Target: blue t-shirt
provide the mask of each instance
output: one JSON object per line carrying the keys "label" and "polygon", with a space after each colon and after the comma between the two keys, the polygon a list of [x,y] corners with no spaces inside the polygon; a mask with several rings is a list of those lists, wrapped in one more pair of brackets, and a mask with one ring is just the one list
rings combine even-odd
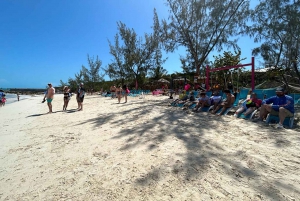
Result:
{"label": "blue t-shirt", "polygon": [[271,97],[262,101],[264,102],[261,104],[273,104],[272,107],[275,111],[279,111],[279,107],[283,107],[288,110],[292,113],[294,114],[294,101],[292,97],[287,95],[285,95],[281,97],[275,96]]}

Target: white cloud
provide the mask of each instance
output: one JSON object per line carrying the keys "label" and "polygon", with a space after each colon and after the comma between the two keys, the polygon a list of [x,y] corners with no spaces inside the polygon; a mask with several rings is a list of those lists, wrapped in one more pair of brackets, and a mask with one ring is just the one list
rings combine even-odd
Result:
{"label": "white cloud", "polygon": [[8,83],[8,81],[6,79],[0,78],[0,83]]}

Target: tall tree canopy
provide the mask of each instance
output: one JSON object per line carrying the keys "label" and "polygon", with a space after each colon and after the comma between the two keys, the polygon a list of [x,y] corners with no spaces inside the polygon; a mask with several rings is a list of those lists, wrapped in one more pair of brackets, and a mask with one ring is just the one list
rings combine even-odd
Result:
{"label": "tall tree canopy", "polygon": [[275,67],[277,72],[282,75],[281,76],[287,85],[288,84],[284,74],[288,73],[292,75],[297,75],[300,81],[300,75],[298,65],[298,59],[300,52],[300,1],[288,0],[261,0],[259,4],[255,8],[251,14],[252,23],[246,28],[245,32],[254,38],[254,42],[259,42],[262,44],[253,50],[253,54],[262,56],[265,62]]}
{"label": "tall tree canopy", "polygon": [[167,51],[174,51],[177,47],[182,46],[186,47],[188,60],[192,60],[188,67],[196,71],[199,75],[199,69],[205,62],[209,54],[214,50],[221,51],[225,46],[230,47],[237,48],[237,40],[233,38],[245,24],[245,22],[249,14],[249,0],[209,0],[211,1],[203,0],[166,0],[166,4],[169,8],[170,15],[168,20],[162,20],[161,32],[162,34],[162,40]]}
{"label": "tall tree canopy", "polygon": [[134,29],[128,28],[124,23],[120,22],[117,23],[118,28],[118,32],[115,37],[114,45],[109,41],[110,50],[110,54],[113,56],[112,63],[109,64],[106,69],[106,73],[112,78],[117,79],[131,79],[136,80],[140,82],[144,80],[146,75],[151,72],[155,71],[157,67],[161,68],[166,59],[162,59],[162,54],[159,46],[160,42],[159,38],[158,29],[159,28],[156,11],[154,9],[154,18],[153,33],[145,33],[143,37],[138,36]]}

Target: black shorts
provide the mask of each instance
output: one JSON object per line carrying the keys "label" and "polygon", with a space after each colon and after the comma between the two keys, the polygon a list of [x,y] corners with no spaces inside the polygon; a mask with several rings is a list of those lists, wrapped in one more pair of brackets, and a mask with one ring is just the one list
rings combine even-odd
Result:
{"label": "black shorts", "polygon": [[84,98],[84,96],[80,97],[78,97],[77,100],[77,102],[83,102]]}

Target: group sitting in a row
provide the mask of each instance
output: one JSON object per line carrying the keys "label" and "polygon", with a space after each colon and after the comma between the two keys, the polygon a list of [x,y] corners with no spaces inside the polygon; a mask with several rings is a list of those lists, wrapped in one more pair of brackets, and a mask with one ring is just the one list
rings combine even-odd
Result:
{"label": "group sitting in a row", "polygon": [[[251,97],[249,97],[245,100],[240,101],[240,105],[233,115],[238,118],[242,114],[245,116],[252,114],[259,109],[259,117],[254,121],[262,121],[266,118],[268,114],[275,115],[279,117],[279,122],[276,127],[281,128],[283,127],[283,123],[286,117],[294,117],[294,101],[292,97],[285,94],[284,88],[280,87],[276,89],[276,96],[269,97],[263,100],[257,98],[257,94],[255,92],[251,93]],[[188,96],[184,90],[179,96],[179,99],[177,99],[170,105],[182,105],[183,109],[193,108],[193,112],[208,111],[211,109],[211,113],[219,115],[227,114],[228,110],[232,108],[235,102],[239,103],[234,94],[232,94],[230,90],[223,90],[226,96],[222,101],[222,97],[218,91],[213,92],[210,98],[205,91],[202,91],[199,98],[195,99],[194,94],[190,92]]]}

